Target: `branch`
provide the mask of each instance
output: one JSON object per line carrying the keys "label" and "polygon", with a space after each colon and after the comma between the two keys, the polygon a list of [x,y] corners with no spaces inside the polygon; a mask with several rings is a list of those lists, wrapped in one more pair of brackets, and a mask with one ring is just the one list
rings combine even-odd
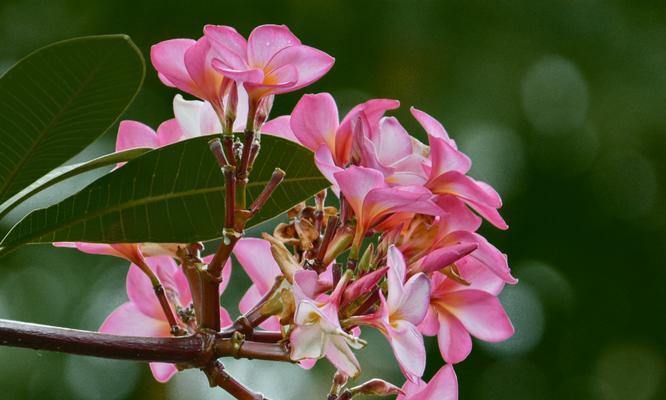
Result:
{"label": "branch", "polygon": [[254,392],[236,380],[224,370],[224,366],[220,362],[215,362],[211,365],[202,369],[208,377],[210,386],[213,387],[218,386],[226,391],[237,399],[240,400],[270,400],[259,393]]}
{"label": "branch", "polygon": [[101,333],[12,321],[0,319],[0,345],[60,352],[105,358],[152,362],[160,362],[199,365],[204,365],[213,358],[212,340],[202,335],[196,335],[181,337],[139,337],[119,336]]}

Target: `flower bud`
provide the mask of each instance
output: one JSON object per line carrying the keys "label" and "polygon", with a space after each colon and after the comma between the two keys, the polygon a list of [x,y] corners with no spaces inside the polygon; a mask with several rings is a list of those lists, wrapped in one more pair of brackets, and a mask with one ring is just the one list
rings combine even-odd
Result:
{"label": "flower bud", "polygon": [[358,395],[359,394],[377,396],[385,396],[401,394],[403,393],[401,389],[394,385],[381,379],[372,379],[358,386],[354,387],[349,390],[352,396]]}

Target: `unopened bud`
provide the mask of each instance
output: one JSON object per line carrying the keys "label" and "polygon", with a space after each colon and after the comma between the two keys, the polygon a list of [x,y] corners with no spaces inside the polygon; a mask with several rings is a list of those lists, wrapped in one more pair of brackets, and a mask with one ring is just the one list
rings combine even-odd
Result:
{"label": "unopened bud", "polygon": [[354,232],[351,227],[347,226],[338,229],[335,235],[328,246],[323,261],[323,265],[328,265],[335,260],[337,256],[338,256],[348,249],[352,242],[354,236]]}
{"label": "unopened bud", "polygon": [[358,386],[348,389],[352,396],[358,395],[359,394],[377,396],[387,396],[392,395],[403,394],[402,390],[396,386],[392,384],[381,379],[372,379]]}
{"label": "unopened bud", "polygon": [[358,263],[357,268],[360,273],[362,273],[370,269],[370,262],[374,257],[374,244],[370,243],[366,249]]}
{"label": "unopened bud", "polygon": [[273,105],[274,95],[270,95],[262,98],[260,102],[256,112],[254,121],[255,131],[259,132],[260,128],[267,120]]}
{"label": "unopened bud", "polygon": [[233,126],[236,119],[236,113],[238,102],[238,90],[236,82],[233,80],[229,87],[228,94],[226,99],[225,118],[225,132],[233,132]]}

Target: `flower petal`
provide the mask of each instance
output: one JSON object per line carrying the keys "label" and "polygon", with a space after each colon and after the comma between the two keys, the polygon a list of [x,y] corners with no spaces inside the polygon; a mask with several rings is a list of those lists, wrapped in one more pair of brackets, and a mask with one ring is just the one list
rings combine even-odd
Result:
{"label": "flower petal", "polygon": [[300,144],[300,142],[291,129],[290,121],[292,117],[288,116],[280,116],[265,123],[261,128],[261,133],[282,138]]}
{"label": "flower petal", "polygon": [[404,281],[406,277],[406,265],[404,257],[400,251],[395,245],[390,245],[387,256],[387,265],[390,267],[387,275],[388,285],[388,295],[387,302],[389,309],[391,312],[397,309],[402,301]]}
{"label": "flower petal", "polygon": [[254,238],[242,238],[234,247],[233,253],[247,274],[258,289],[261,294],[266,293],[272,286],[277,276],[281,275],[279,267],[272,255],[270,243],[266,240]]}
{"label": "flower petal", "polygon": [[450,171],[457,171],[463,174],[467,173],[471,167],[471,160],[464,154],[455,148],[451,143],[451,142],[439,137],[429,136],[430,150],[431,151],[430,155],[432,162],[431,176],[436,177]]}
{"label": "flower petal", "polygon": [[454,141],[450,138],[448,134],[442,124],[434,118],[428,114],[411,106],[410,111],[415,119],[416,119],[426,132],[430,136],[438,137],[443,139],[447,141],[455,148],[457,148]]}
{"label": "flower petal", "polygon": [[152,46],[150,55],[152,64],[159,74],[160,79],[168,86],[174,87],[196,96],[198,92],[195,85],[190,76],[185,65],[185,52],[197,42],[191,39],[173,39],[158,43]]}
{"label": "flower petal", "polygon": [[426,336],[434,336],[438,333],[440,328],[437,313],[432,306],[429,306],[426,315],[423,320],[418,326],[419,331]]}
{"label": "flower petal", "polygon": [[100,332],[118,335],[144,337],[163,337],[170,336],[170,327],[166,321],[155,319],[148,316],[141,312],[135,304],[131,302],[127,302],[115,309],[104,321],[99,330]]}
{"label": "flower petal", "polygon": [[360,372],[360,365],[352,351],[343,337],[332,335],[329,338],[326,348],[325,356],[339,371],[352,378],[356,377]]}
{"label": "flower petal", "polygon": [[185,138],[178,122],[176,119],[170,119],[160,124],[157,130],[157,137],[158,147],[162,147],[171,144],[175,143]]}
{"label": "flower petal", "polygon": [[424,319],[428,309],[430,296],[430,281],[425,274],[420,273],[411,277],[405,284],[400,302],[395,310],[391,310],[396,314],[390,318],[399,318],[415,325],[418,325]]}
{"label": "flower petal", "polygon": [[323,143],[330,149],[331,153],[335,154],[335,143],[336,133],[338,126],[338,112],[336,104],[332,96],[328,93],[321,93],[317,94],[307,94],[301,97],[294,109],[291,116],[291,128],[294,134],[302,145],[313,151],[316,151]]}
{"label": "flower petal", "polygon": [[499,300],[494,296],[486,292],[472,289],[473,290],[463,290],[447,294],[437,303],[444,306],[450,313],[456,317],[470,334],[482,340],[490,342],[497,342],[505,340],[513,335],[514,329]]}
{"label": "flower petal", "polygon": [[129,269],[126,281],[126,289],[130,300],[137,308],[142,313],[148,317],[158,320],[165,320],[165,315],[156,296],[150,280],[140,268],[132,264]]}
{"label": "flower petal", "polygon": [[464,257],[474,251],[478,248],[478,244],[474,242],[462,242],[458,243],[454,243],[434,250],[428,253],[419,263],[417,270],[423,272],[428,273],[440,270]]}
{"label": "flower petal", "polygon": [[221,101],[221,87],[223,75],[213,68],[212,63],[216,53],[211,49],[211,44],[205,36],[196,41],[197,42],[185,51],[184,58],[184,62],[189,75],[194,83],[197,92],[196,96],[212,102],[217,102]]}
{"label": "flower petal", "polygon": [[134,121],[127,120],[120,122],[116,142],[116,152],[135,148],[157,148],[158,144],[157,135],[153,129],[142,123]]}
{"label": "flower petal", "polygon": [[398,121],[395,117],[385,117],[380,120],[379,135],[375,141],[375,145],[379,161],[385,166],[389,166],[412,154],[412,141],[410,135]]}
{"label": "flower petal", "polygon": [[334,176],[342,192],[357,216],[363,215],[364,203],[365,198],[371,190],[378,188],[386,187],[383,174],[377,170],[361,167],[351,167],[343,171],[335,173]]}
{"label": "flower petal", "polygon": [[266,66],[276,53],[287,47],[300,45],[300,40],[284,25],[274,25],[269,24],[262,25],[254,29],[249,36],[247,45],[248,59],[250,67],[262,68]]}
{"label": "flower petal", "polygon": [[450,364],[444,366],[435,374],[426,387],[420,394],[419,400],[458,400],[458,386],[457,377],[453,368]]}
{"label": "flower petal", "polygon": [[438,307],[438,316],[440,328],[437,337],[439,350],[444,360],[449,363],[459,363],[466,359],[470,353],[472,348],[472,343],[471,336],[462,324],[452,315],[444,309]]}
{"label": "flower petal", "polygon": [[390,342],[395,356],[405,376],[410,380],[415,381],[422,376],[425,369],[426,361],[426,354],[422,335],[413,324],[405,321],[399,321],[389,330]]}
{"label": "flower petal", "polygon": [[306,325],[302,326],[297,326],[292,332],[290,336],[291,350],[290,359],[297,361],[304,359],[316,359],[320,358],[324,355],[325,335],[318,325]]}
{"label": "flower petal", "polygon": [[512,276],[508,265],[507,256],[501,252],[491,244],[482,236],[475,233],[464,231],[456,231],[446,236],[445,240],[450,243],[459,242],[464,242],[468,243],[473,242],[477,243],[478,248],[469,255],[476,258],[500,278],[510,284],[515,284],[519,281]]}
{"label": "flower petal", "polygon": [[267,68],[272,71],[268,75],[273,75],[274,71],[281,68],[286,65],[290,65],[294,67],[297,72],[297,79],[293,86],[286,89],[276,91],[276,93],[282,93],[299,89],[309,85],[318,80],[331,69],[335,61],[333,57],[322,51],[309,46],[302,45],[296,46],[288,47],[278,52],[271,60]]}
{"label": "flower petal", "polygon": [[228,26],[212,25],[206,25],[204,28],[204,34],[210,41],[212,46],[215,48],[217,56],[230,68],[239,70],[247,68],[247,43],[244,37],[237,32],[234,28]]}
{"label": "flower petal", "polygon": [[151,371],[154,377],[157,381],[161,383],[165,383],[170,380],[170,378],[178,372],[177,368],[174,364],[162,363],[158,363],[152,362],[154,363],[149,363]]}

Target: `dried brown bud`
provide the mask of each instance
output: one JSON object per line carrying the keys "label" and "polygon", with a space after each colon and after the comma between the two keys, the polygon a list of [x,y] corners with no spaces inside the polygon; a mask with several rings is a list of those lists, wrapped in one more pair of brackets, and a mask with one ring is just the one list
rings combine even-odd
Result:
{"label": "dried brown bud", "polygon": [[271,243],[271,252],[274,258],[286,279],[291,283],[293,283],[293,277],[296,272],[303,269],[301,265],[296,260],[296,259],[280,240],[266,233],[262,233],[262,237]]}

